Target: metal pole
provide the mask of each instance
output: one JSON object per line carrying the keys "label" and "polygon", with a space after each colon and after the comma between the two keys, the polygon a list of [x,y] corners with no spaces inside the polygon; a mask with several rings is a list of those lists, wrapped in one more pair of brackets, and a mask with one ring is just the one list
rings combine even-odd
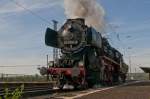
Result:
{"label": "metal pole", "polygon": [[129,54],[129,77],[131,80],[131,56]]}
{"label": "metal pole", "polygon": [[[55,48],[53,50],[53,59],[55,63],[58,59],[58,50],[59,49]],[[52,20],[54,25],[54,30],[57,31],[57,26],[58,22],[56,20]]]}
{"label": "metal pole", "polygon": [[137,77],[136,72],[137,74],[136,70],[136,66],[135,69],[135,78],[137,78],[136,75]]}
{"label": "metal pole", "polygon": [[52,20],[54,24],[54,30],[57,31],[57,27],[58,21],[54,20]]}
{"label": "metal pole", "polygon": [[[49,68],[48,63],[48,55],[46,55],[47,57],[47,70]],[[49,79],[49,74],[47,72],[47,82]]]}
{"label": "metal pole", "polygon": [[149,81],[150,79],[150,72],[149,74]]}
{"label": "metal pole", "polygon": [[[132,66],[131,61],[131,56],[130,52],[128,52],[129,56],[129,76],[128,74],[130,81],[131,79],[131,64]],[[128,50],[133,49],[130,47],[128,47]]]}

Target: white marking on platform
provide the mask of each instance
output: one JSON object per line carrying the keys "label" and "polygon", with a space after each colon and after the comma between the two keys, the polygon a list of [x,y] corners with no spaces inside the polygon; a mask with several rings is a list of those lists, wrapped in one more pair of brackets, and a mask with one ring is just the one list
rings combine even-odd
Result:
{"label": "white marking on platform", "polygon": [[[80,94],[76,96],[70,98],[70,99],[79,98],[83,96],[84,96],[98,92],[105,91],[116,87],[107,87],[109,88],[98,89],[93,91],[87,92],[89,93]],[[67,99],[69,98],[65,98],[63,99]]]}
{"label": "white marking on platform", "polygon": [[[141,82],[143,81],[137,81],[133,82],[125,83],[124,84],[116,86],[104,88],[99,88],[93,91],[90,91],[86,93],[79,94],[75,96],[71,97],[61,97],[59,98],[67,99],[71,99],[78,98],[91,94],[98,92],[100,92],[108,90],[119,87],[123,86],[137,83]],[[82,92],[82,91],[81,90],[81,92]]]}

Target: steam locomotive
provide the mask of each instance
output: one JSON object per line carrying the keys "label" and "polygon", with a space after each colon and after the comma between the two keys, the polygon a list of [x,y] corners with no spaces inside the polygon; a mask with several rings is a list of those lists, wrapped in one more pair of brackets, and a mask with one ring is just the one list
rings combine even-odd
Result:
{"label": "steam locomotive", "polygon": [[44,75],[48,73],[53,78],[57,78],[58,86],[61,90],[65,84],[69,84],[74,86],[74,88],[81,88],[92,87],[95,85],[111,85],[119,83],[120,81],[125,82],[128,69],[128,66],[124,63],[122,54],[117,50],[111,46],[106,38],[101,36],[102,35],[93,28],[94,27],[89,27],[85,24],[85,20],[81,18],[76,18],[78,19],[68,19],[65,23],[58,31],[54,31],[53,29],[47,28],[45,38],[45,44],[48,46],[54,47],[60,49],[62,54],[60,58],[58,60],[54,61],[53,61],[49,64],[49,68],[42,68],[40,72]]}

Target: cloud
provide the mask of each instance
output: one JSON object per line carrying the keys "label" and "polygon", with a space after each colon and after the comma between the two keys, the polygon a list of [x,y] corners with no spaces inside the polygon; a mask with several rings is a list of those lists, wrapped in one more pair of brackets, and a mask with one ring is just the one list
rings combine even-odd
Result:
{"label": "cloud", "polygon": [[[12,13],[16,12],[14,13],[18,12],[22,12],[26,10],[23,8],[26,8],[32,10],[44,8],[49,8],[53,6],[60,5],[62,4],[62,0],[8,0],[8,2],[2,2],[0,9],[0,14],[5,14]],[[5,0],[1,0],[3,1]]]}
{"label": "cloud", "polygon": [[[49,54],[49,60],[52,60],[52,48],[48,47],[45,46],[44,41],[45,30],[48,25],[44,22],[41,20],[30,14],[23,8],[17,5],[13,2],[10,1],[12,0],[0,0],[0,56],[0,66],[3,65],[10,65],[8,66],[15,65],[32,65],[30,64],[39,65],[45,65],[46,63],[46,55]],[[63,0],[13,0],[22,6],[36,13],[40,16],[48,20],[51,19],[51,16],[53,13],[59,13],[63,5],[62,5]],[[31,74],[38,73],[38,71],[36,67],[14,67],[12,68],[2,68],[0,69],[0,73],[10,73]],[[55,12],[53,10],[51,9],[55,9]]]}

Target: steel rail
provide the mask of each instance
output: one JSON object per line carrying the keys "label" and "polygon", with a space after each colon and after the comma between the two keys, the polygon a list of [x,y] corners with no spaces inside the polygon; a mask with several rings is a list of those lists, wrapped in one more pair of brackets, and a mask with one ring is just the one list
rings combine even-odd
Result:
{"label": "steel rail", "polygon": [[0,97],[2,97],[2,99],[4,99],[5,91],[6,88],[8,88],[8,94],[12,95],[11,94],[16,88],[20,88],[23,83],[24,87],[22,95],[23,99],[25,97],[29,97],[33,96],[40,95],[50,94],[57,91],[58,90],[54,90],[52,89],[53,83],[47,82],[38,82],[40,83],[36,82],[12,82],[14,83],[10,82],[11,83],[7,82],[6,83],[5,82],[1,83],[0,84]]}

